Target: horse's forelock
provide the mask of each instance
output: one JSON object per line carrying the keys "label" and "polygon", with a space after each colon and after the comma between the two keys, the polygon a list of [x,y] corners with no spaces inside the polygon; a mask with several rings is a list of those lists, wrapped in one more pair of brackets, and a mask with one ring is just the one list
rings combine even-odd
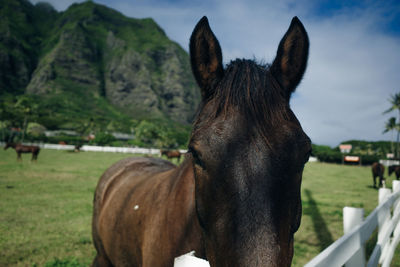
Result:
{"label": "horse's forelock", "polygon": [[[288,104],[279,85],[269,71],[269,65],[258,64],[253,60],[238,59],[233,61],[227,66],[222,79],[216,86],[214,93],[207,102],[212,102],[211,109],[207,115],[207,121],[212,121],[219,116],[227,117],[231,115],[233,110],[239,111],[245,117],[247,124],[246,126],[256,130],[265,140],[268,144],[268,133],[273,126],[281,124],[285,121],[290,120],[288,112]],[[200,124],[208,123],[202,118],[198,117],[195,123],[195,128],[201,128]],[[203,103],[204,107],[208,103]]]}

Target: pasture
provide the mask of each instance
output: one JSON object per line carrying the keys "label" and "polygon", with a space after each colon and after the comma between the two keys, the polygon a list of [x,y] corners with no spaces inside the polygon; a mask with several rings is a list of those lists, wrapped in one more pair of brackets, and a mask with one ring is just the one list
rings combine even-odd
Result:
{"label": "pasture", "polygon": [[[0,150],[0,266],[68,266],[88,266],[95,254],[91,239],[91,223],[93,195],[98,179],[105,169],[118,160],[131,156],[130,154],[85,152],[78,153],[50,150],[42,150],[36,163],[30,163],[30,155],[22,155],[22,163],[16,161],[16,153],[12,150]],[[302,186],[303,215],[301,226],[295,237],[295,254],[292,266],[302,266],[331,243],[342,235],[342,210],[343,206],[364,207],[367,216],[377,205],[378,192],[372,186],[371,167],[346,166],[318,163],[308,163],[305,167]],[[397,249],[392,266],[400,266],[400,250]],[[391,187],[392,176],[387,181],[387,186]]]}

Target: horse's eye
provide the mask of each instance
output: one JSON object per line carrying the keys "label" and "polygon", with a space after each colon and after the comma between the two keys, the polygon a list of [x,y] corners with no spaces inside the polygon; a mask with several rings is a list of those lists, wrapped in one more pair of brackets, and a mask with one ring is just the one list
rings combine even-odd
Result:
{"label": "horse's eye", "polygon": [[194,160],[194,164],[204,169],[205,169],[205,167],[203,161],[202,161],[200,156],[197,151],[190,147],[189,150],[190,154],[191,153]]}

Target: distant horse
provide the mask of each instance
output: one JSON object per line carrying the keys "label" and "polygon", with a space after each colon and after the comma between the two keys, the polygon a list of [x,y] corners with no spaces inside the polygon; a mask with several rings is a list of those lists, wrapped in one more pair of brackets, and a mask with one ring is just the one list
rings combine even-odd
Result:
{"label": "distant horse", "polygon": [[388,171],[388,176],[389,176],[394,172],[396,176],[396,179],[399,180],[400,176],[400,165],[391,165],[393,166],[389,166]]}
{"label": "distant horse", "polygon": [[178,150],[160,150],[161,156],[166,155],[168,159],[177,158],[178,162],[180,161],[181,155],[180,151]]}
{"label": "distant horse", "polygon": [[93,262],[93,266],[137,266],[150,267],[173,266],[174,258],[193,250],[198,257],[206,258],[212,266],[290,266],[293,254],[293,236],[299,227],[302,212],[300,190],[304,165],[308,160],[311,150],[311,143],[291,109],[289,103],[290,96],[300,82],[306,67],[309,43],[307,34],[301,22],[295,17],[279,45],[276,57],[271,65],[259,65],[252,60],[237,59],[224,68],[220,45],[210,28],[207,18],[203,17],[194,29],[190,41],[190,52],[192,71],[201,90],[202,100],[193,128],[184,162],[178,167],[167,161],[155,158],[128,158],[114,164],[102,175],[95,192],[92,228],[93,239],[97,254]]}
{"label": "distant horse", "polygon": [[379,177],[379,187],[383,186],[384,180],[385,182],[384,173],[384,169],[385,171],[384,165],[381,164],[377,162],[376,162],[372,164],[372,170],[373,182],[373,186],[376,187],[376,177]]}
{"label": "distant horse", "polygon": [[6,150],[10,147],[14,148],[17,154],[17,160],[21,161],[22,160],[21,155],[23,153],[32,153],[32,156],[31,161],[37,161],[37,157],[40,151],[40,148],[37,146],[28,146],[20,144],[13,143],[9,143],[9,142],[5,144],[4,150]]}

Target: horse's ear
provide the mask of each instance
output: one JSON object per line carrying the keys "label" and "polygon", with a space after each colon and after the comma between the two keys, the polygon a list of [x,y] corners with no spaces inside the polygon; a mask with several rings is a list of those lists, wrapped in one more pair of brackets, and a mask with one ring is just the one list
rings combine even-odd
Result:
{"label": "horse's ear", "polygon": [[309,47],[309,41],[307,33],[304,27],[298,18],[294,17],[291,22],[289,29],[283,37],[279,45],[276,57],[271,67],[271,73],[278,81],[285,91],[284,93],[288,101],[292,93],[301,80],[305,71],[307,63]]}
{"label": "horse's ear", "polygon": [[192,70],[195,78],[201,89],[203,99],[207,99],[212,94],[212,90],[214,90],[214,85],[221,79],[223,75],[222,52],[218,41],[210,28],[207,17],[204,16],[198,23],[192,33],[190,40],[190,53]]}

